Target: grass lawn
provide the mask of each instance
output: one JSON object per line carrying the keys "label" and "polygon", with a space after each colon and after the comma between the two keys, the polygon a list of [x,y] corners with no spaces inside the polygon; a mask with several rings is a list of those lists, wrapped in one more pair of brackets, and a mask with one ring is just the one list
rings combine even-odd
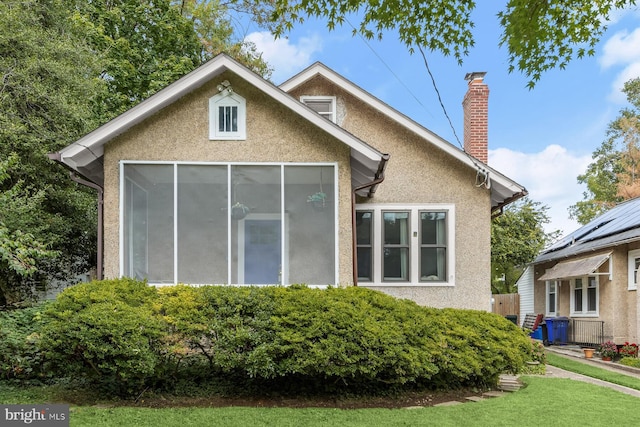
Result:
{"label": "grass lawn", "polygon": [[547,353],[547,363],[565,370],[585,375],[594,378],[620,385],[637,390],[640,390],[640,380],[634,377],[614,372],[593,366],[551,353]]}
{"label": "grass lawn", "polygon": [[[509,426],[572,425],[591,426],[614,425],[640,425],[639,399],[599,386],[566,379],[535,377],[523,377],[527,387],[518,392],[480,402],[473,402],[447,407],[431,407],[420,409],[367,409],[349,410],[309,408],[305,409],[232,407],[226,408],[176,408],[158,409],[115,407],[71,406],[70,426],[151,426],[155,427],[176,426],[306,426],[408,426],[427,425],[450,426]],[[0,403],[42,403],[47,400],[55,400],[55,392],[48,388],[10,389],[0,387]]]}

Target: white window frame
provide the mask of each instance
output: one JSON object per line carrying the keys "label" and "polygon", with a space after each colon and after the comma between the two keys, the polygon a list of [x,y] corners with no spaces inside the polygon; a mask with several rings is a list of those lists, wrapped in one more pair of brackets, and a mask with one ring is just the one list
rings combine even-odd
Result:
{"label": "white window frame", "polygon": [[[360,286],[383,287],[414,286],[425,287],[450,287],[455,285],[455,205],[451,204],[360,204],[356,206],[356,211],[369,211],[373,213],[372,227],[373,231],[372,250],[372,280],[359,282]],[[419,228],[420,214],[424,211],[441,211],[447,213],[447,228],[446,281],[420,281],[419,273],[420,253],[420,245]],[[410,212],[409,281],[383,281],[382,261],[383,255],[383,222],[382,217],[384,212]]]}
{"label": "white window frame", "polygon": [[[558,307],[559,281],[555,280],[545,281],[545,317],[556,317],[558,312]],[[553,294],[555,295],[554,299],[555,307],[550,307],[550,299],[549,297],[552,292],[551,287],[553,286]]]}
{"label": "white window frame", "polygon": [[637,250],[632,250],[628,252],[628,290],[637,290],[637,285],[640,280],[640,275],[639,270],[635,270],[635,264],[636,260],[640,258],[640,249],[635,249]]}
{"label": "white window frame", "polygon": [[[591,275],[570,279],[570,316],[575,317],[599,317],[599,281],[598,276]],[[596,307],[595,311],[588,311],[588,291],[590,284],[590,278],[594,279],[596,294]],[[582,311],[575,311],[575,287],[577,278],[582,280]]]}
{"label": "white window frame", "polygon": [[331,111],[327,113],[322,112],[322,113],[318,112],[318,114],[326,118],[334,123],[337,123],[337,109],[336,104],[337,104],[335,96],[301,96],[300,101],[306,105],[308,103],[305,101],[325,101],[329,102],[331,107]]}
{"label": "white window frame", "polygon": [[[246,140],[246,100],[236,93],[229,90],[223,90],[222,92],[214,96],[209,99],[209,140]],[[233,132],[232,131],[226,132],[219,130],[219,116],[218,111],[220,107],[236,106],[238,110],[237,131]]]}

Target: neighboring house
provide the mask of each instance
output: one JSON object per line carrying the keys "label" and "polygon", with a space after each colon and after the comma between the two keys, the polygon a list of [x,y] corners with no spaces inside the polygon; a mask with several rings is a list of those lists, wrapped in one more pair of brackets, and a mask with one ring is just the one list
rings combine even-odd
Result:
{"label": "neighboring house", "polygon": [[519,318],[521,324],[527,314],[536,314],[534,306],[534,266],[528,265],[516,283],[519,296]]}
{"label": "neighboring house", "polygon": [[536,313],[543,313],[548,317],[568,317],[577,334],[579,328],[604,322],[604,340],[610,339],[620,345],[626,341],[638,343],[640,327],[640,299],[637,291],[640,260],[640,197],[623,202],[562,239],[540,254],[533,262],[535,282],[533,287]]}
{"label": "neighboring house", "polygon": [[104,194],[103,245],[99,244],[105,277],[129,276],[147,279],[151,284],[291,284],[365,286],[431,306],[490,310],[490,219],[507,204],[527,193],[524,188],[486,165],[488,88],[482,81],[483,72],[470,75],[465,128],[470,127],[467,152],[452,145],[318,62],[277,87],[225,55],[219,55],[189,74],[51,157],[79,173],[84,183]]}

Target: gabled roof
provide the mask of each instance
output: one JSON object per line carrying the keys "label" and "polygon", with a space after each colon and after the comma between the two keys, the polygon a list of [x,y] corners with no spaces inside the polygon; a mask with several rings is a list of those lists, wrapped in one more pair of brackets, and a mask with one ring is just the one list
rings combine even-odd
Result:
{"label": "gabled roof", "polygon": [[226,71],[232,72],[308,121],[336,138],[351,148],[351,167],[357,173],[352,173],[352,187],[356,188],[380,177],[384,170],[384,166],[389,156],[380,152],[340,127],[322,117],[285,92],[225,54],[220,54],[201,66],[124,113],[51,156],[101,186],[103,180],[102,161],[105,144],[184,96],[192,92]]}
{"label": "gabled roof", "polygon": [[364,102],[374,109],[387,116],[399,124],[470,167],[478,171],[484,176],[488,178],[491,192],[491,205],[492,211],[499,210],[504,206],[526,195],[527,191],[524,187],[440,137],[434,133],[388,105],[353,83],[343,77],[321,63],[316,62],[295,76],[286,81],[279,86],[284,92],[289,92],[318,75],[322,76],[338,86],[343,90]]}
{"label": "gabled roof", "polygon": [[543,252],[534,260],[534,264],[570,257],[599,250],[634,241],[640,241],[640,197],[621,203],[570,234],[564,237]]}

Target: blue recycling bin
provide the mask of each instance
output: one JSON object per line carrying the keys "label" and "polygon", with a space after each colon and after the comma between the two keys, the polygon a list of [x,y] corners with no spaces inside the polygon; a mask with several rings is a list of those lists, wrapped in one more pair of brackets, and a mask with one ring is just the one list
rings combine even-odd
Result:
{"label": "blue recycling bin", "polygon": [[562,345],[567,345],[568,330],[568,326],[569,320],[567,317],[557,317],[555,318],[549,318],[545,319],[547,326],[548,340],[551,344]]}
{"label": "blue recycling bin", "polygon": [[542,326],[538,326],[534,332],[533,330],[530,334],[530,337],[537,340],[543,340],[542,331]]}

